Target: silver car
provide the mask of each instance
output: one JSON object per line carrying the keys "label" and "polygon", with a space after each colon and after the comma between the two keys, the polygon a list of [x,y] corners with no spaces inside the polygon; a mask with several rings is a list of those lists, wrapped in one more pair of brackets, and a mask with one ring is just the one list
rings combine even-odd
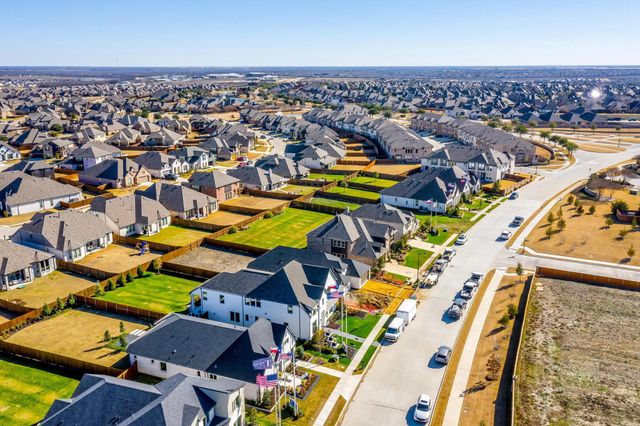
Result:
{"label": "silver car", "polygon": [[435,361],[440,363],[443,364],[448,364],[449,360],[451,356],[452,350],[450,347],[446,346],[440,346],[435,356]]}

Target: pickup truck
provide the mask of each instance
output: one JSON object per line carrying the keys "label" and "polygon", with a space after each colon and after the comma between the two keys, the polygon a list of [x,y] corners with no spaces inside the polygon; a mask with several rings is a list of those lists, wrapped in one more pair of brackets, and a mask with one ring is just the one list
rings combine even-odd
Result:
{"label": "pickup truck", "polygon": [[463,287],[460,293],[460,297],[467,300],[472,298],[475,293],[478,285],[472,282],[468,281],[463,285]]}
{"label": "pickup truck", "polygon": [[441,258],[437,260],[434,265],[433,268],[434,271],[439,273],[443,272],[446,267],[448,263],[447,259]]}
{"label": "pickup truck", "polygon": [[449,262],[452,260],[452,259],[457,253],[456,249],[451,247],[445,249],[441,257]]}
{"label": "pickup truck", "polygon": [[467,300],[459,298],[456,298],[453,303],[451,307],[447,311],[447,316],[454,319],[458,319],[462,317],[466,309],[467,305]]}

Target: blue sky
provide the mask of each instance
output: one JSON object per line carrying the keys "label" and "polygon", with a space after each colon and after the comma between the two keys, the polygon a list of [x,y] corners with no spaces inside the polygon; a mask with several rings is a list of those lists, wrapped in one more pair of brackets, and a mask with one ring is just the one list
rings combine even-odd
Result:
{"label": "blue sky", "polygon": [[0,10],[3,17],[0,44],[0,65],[157,66],[377,66],[514,65],[640,65],[640,0],[539,0],[534,2],[517,0],[317,0],[174,1],[120,0],[21,0],[2,2]]}

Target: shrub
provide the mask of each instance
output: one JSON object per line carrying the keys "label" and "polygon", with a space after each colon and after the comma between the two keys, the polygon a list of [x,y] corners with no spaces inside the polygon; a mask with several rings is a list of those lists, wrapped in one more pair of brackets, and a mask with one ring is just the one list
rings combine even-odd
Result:
{"label": "shrub", "polygon": [[638,227],[638,223],[636,217],[633,217],[631,224],[631,226],[634,230],[635,229]]}
{"label": "shrub", "polygon": [[76,298],[74,294],[69,294],[66,304],[69,308],[73,307],[76,303]]}
{"label": "shrub", "polygon": [[345,188],[348,187],[348,182],[344,180],[340,181],[338,185],[341,187]]}
{"label": "shrub", "polygon": [[627,251],[627,254],[629,258],[633,258],[636,252],[634,247],[632,244]]}
{"label": "shrub", "polygon": [[237,227],[233,226],[231,226],[228,233],[230,234],[234,234],[238,232],[238,231]]}
{"label": "shrub", "polygon": [[555,218],[552,212],[549,212],[549,213],[547,217],[547,221],[550,225],[551,224],[555,221]]}
{"label": "shrub", "polygon": [[129,271],[128,273],[127,271],[126,278],[126,282],[132,282],[134,278],[133,277],[132,273]]}
{"label": "shrub", "polygon": [[112,291],[116,289],[116,285],[113,280],[109,279],[106,286],[106,290],[108,291]]}
{"label": "shrub", "polygon": [[45,303],[43,306],[41,314],[42,317],[47,317],[51,315],[52,313],[52,311],[48,304]]}
{"label": "shrub", "polygon": [[487,369],[487,374],[486,379],[490,381],[497,380],[499,374],[502,366],[500,361],[495,354],[492,354],[488,360],[486,365]]}
{"label": "shrub", "polygon": [[505,313],[498,321],[498,323],[505,329],[511,319],[508,313]]}
{"label": "shrub", "polygon": [[122,287],[125,286],[125,281],[123,275],[120,275],[117,280],[117,285],[118,287]]}
{"label": "shrub", "polygon": [[566,221],[563,219],[559,219],[558,223],[557,224],[558,229],[561,233],[566,227]]}
{"label": "shrub", "polygon": [[153,268],[156,272],[156,274],[160,274],[160,271],[162,267],[162,261],[161,261],[157,258],[152,261],[152,266]]}
{"label": "shrub", "polygon": [[138,278],[142,278],[144,276],[144,272],[141,266],[139,265],[137,269],[137,276]]}
{"label": "shrub", "polygon": [[273,217],[273,213],[269,211],[268,212],[267,211],[263,217],[266,219],[269,219]]}
{"label": "shrub", "polygon": [[619,231],[619,235],[618,233],[620,239],[624,239],[628,233],[629,231],[625,229],[623,229]]}
{"label": "shrub", "polygon": [[109,330],[105,330],[103,338],[104,343],[105,342],[110,342],[111,340],[111,336]]}
{"label": "shrub", "polygon": [[629,208],[628,204],[623,200],[616,200],[611,203],[611,213],[615,215],[618,210],[628,210]]}
{"label": "shrub", "polygon": [[589,208],[589,214],[593,215],[596,211],[596,209],[595,205],[592,204]]}
{"label": "shrub", "polygon": [[126,330],[123,321],[120,321],[119,324],[119,329],[121,334],[125,333]]}
{"label": "shrub", "polygon": [[94,297],[98,297],[104,295],[104,290],[101,285],[97,284],[96,284],[94,292]]}
{"label": "shrub", "polygon": [[584,208],[582,204],[581,203],[577,205],[576,212],[578,215],[582,215],[584,212]]}
{"label": "shrub", "polygon": [[563,211],[561,206],[558,210],[556,215],[558,219],[562,218],[563,216]]}
{"label": "shrub", "polygon": [[246,419],[248,426],[256,426],[258,423],[258,413],[256,409],[252,407],[249,410],[246,414]]}
{"label": "shrub", "polygon": [[510,319],[514,319],[518,314],[519,311],[517,306],[514,304],[509,304],[508,306],[507,313]]}
{"label": "shrub", "polygon": [[550,225],[546,230],[545,233],[546,237],[550,239],[553,235],[553,229]]}
{"label": "shrub", "polygon": [[567,204],[569,205],[573,204],[574,200],[574,199],[573,195],[569,195],[567,199]]}
{"label": "shrub", "polygon": [[65,303],[58,297],[56,300],[56,310],[60,312],[60,311],[64,310],[65,306]]}
{"label": "shrub", "polygon": [[125,350],[127,346],[127,343],[126,338],[124,335],[120,335],[119,337],[118,335],[118,346],[120,346],[121,350]]}
{"label": "shrub", "polygon": [[607,228],[611,227],[611,224],[612,226],[614,222],[612,218],[611,217],[607,217],[605,220],[605,224]]}

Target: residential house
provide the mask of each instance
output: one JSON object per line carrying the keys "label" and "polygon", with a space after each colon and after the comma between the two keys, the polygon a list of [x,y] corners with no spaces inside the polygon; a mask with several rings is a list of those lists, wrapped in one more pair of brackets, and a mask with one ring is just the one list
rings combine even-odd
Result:
{"label": "residential house", "polygon": [[161,378],[167,378],[179,374],[200,378],[213,382],[231,379],[243,382],[245,386],[245,399],[258,401],[265,390],[256,384],[256,374],[272,374],[276,370],[272,367],[262,370],[255,370],[252,362],[270,356],[271,348],[282,348],[283,352],[289,353],[295,348],[295,338],[285,326],[262,319],[257,320],[249,327],[236,326],[200,318],[173,313],[156,322],[154,326],[129,344],[127,349],[131,362],[135,362],[140,373]]}
{"label": "residential house", "polygon": [[218,200],[212,197],[181,185],[175,185],[163,182],[155,183],[140,193],[141,195],[158,201],[174,215],[176,215],[183,219],[196,219],[205,217],[218,210]]}
{"label": "residential house", "polygon": [[208,168],[210,165],[210,160],[209,153],[207,150],[197,147],[188,146],[177,150],[170,151],[169,154],[175,157],[180,160],[184,163],[188,164],[190,170],[198,170]]}
{"label": "residential house", "polygon": [[196,172],[192,174],[188,181],[183,185],[195,190],[211,196],[222,202],[238,197],[241,191],[240,184],[240,180],[234,177],[217,170],[209,172]]}
{"label": "residential house", "polygon": [[11,238],[14,242],[53,254],[59,259],[66,261],[77,261],[92,253],[105,248],[113,241],[112,231],[106,223],[97,215],[91,212],[83,212],[70,209],[57,212],[39,213],[34,216],[31,221],[21,226]]}
{"label": "residential house", "polygon": [[446,213],[448,209],[455,207],[460,202],[462,195],[476,192],[479,188],[479,181],[472,175],[465,173],[458,165],[446,168],[432,168],[412,175],[403,181],[389,188],[382,190],[380,202],[386,204],[401,208],[429,211],[440,213]]}
{"label": "residential house", "polygon": [[245,188],[262,190],[263,191],[271,191],[279,189],[287,184],[287,179],[284,178],[278,175],[271,170],[267,170],[257,167],[251,167],[253,166],[226,170],[227,174],[238,179],[240,182],[241,187]]}
{"label": "residential house", "polygon": [[21,157],[20,151],[4,142],[0,141],[0,162],[20,159]]}
{"label": "residential house", "polygon": [[136,157],[132,160],[134,161],[148,170],[154,178],[164,178],[169,174],[180,175],[189,171],[189,165],[185,162],[172,155],[157,151],[148,151]]}
{"label": "residential house", "polygon": [[90,210],[101,216],[111,228],[114,233],[121,236],[140,235],[147,236],[155,234],[159,232],[164,228],[170,225],[171,221],[171,216],[169,211],[160,203],[153,199],[145,197],[139,194],[131,194],[120,197],[108,199],[103,197],[95,197],[91,204]]}
{"label": "residential house", "polygon": [[514,158],[509,154],[505,154],[492,149],[466,145],[453,145],[451,144],[435,152],[426,158],[422,159],[421,165],[423,170],[431,168],[445,168],[457,166],[467,173],[474,176],[481,181],[486,182],[495,182],[503,178],[505,174],[513,173],[515,162]]}
{"label": "residential house", "polygon": [[70,158],[60,163],[61,167],[65,168],[86,170],[104,161],[120,157],[122,156],[121,150],[114,146],[99,142],[90,142],[77,149],[73,150],[70,154]]}
{"label": "residential house", "polygon": [[69,154],[77,148],[77,146],[72,140],[68,139],[62,139],[56,138],[54,139],[48,139],[42,142],[38,147],[41,152],[42,157],[46,159],[63,159],[67,158]]}
{"label": "residential house", "polygon": [[253,270],[274,273],[280,270],[285,265],[295,261],[303,265],[309,265],[324,268],[330,268],[338,275],[342,282],[347,288],[358,289],[362,287],[370,277],[370,266],[355,260],[342,258],[320,251],[282,246],[278,246],[258,257],[249,263],[247,268]]}
{"label": "residential house", "polygon": [[6,171],[0,173],[0,211],[4,211],[9,215],[16,215],[34,212],[52,208],[56,208],[60,206],[60,202],[71,202],[83,199],[81,190],[73,186],[60,183],[51,179],[45,178],[34,177],[19,171]]}
{"label": "residential house", "polygon": [[51,254],[38,250],[19,245],[8,240],[4,240],[0,239],[0,290],[5,291],[30,283],[37,277],[43,276],[48,274],[56,269],[56,262],[55,257]]}
{"label": "residential house", "polygon": [[301,179],[307,177],[311,171],[306,167],[301,165],[297,162],[291,159],[281,155],[274,154],[261,157],[260,159],[256,161],[255,166],[266,170],[270,170],[274,173],[286,179]]}
{"label": "residential house", "polygon": [[21,146],[31,146],[36,145],[49,137],[47,131],[42,131],[34,128],[26,131],[20,134],[15,135],[10,141],[11,145],[20,147]]}
{"label": "residential house", "polygon": [[70,137],[81,145],[91,142],[103,142],[108,138],[105,132],[97,128],[91,127],[86,127]]}
{"label": "residential house", "polygon": [[379,204],[372,204],[368,203],[363,205],[359,208],[351,212],[351,217],[389,225],[396,229],[395,237],[395,241],[399,241],[404,235],[411,235],[419,229],[419,222],[413,213],[407,212],[383,203]]}
{"label": "residential house", "polygon": [[231,147],[227,143],[222,137],[214,136],[199,144],[199,147],[208,151],[211,157],[215,160],[221,160],[226,161],[235,159],[240,153],[239,147],[235,146]]}
{"label": "residential house", "polygon": [[151,181],[152,178],[150,172],[143,166],[141,166],[133,160],[128,158],[116,158],[103,161],[89,168],[79,172],[79,181],[93,186],[108,185],[112,188],[125,188],[140,185]]}
{"label": "residential house", "polygon": [[7,168],[4,172],[15,171],[19,171],[35,177],[55,179],[55,165],[44,161],[28,161],[24,160],[14,164]]}
{"label": "residential house", "polygon": [[241,426],[245,425],[244,386],[240,381],[228,379],[209,380],[179,373],[161,382],[153,385],[103,375],[85,374],[69,399],[56,399],[39,425],[44,426],[75,425],[106,425],[119,426],[132,425],[181,426],[185,425],[196,426]]}
{"label": "residential house", "polygon": [[159,130],[150,132],[146,138],[145,137],[144,145],[151,146],[164,146],[171,147],[175,146],[183,140],[185,139],[185,136],[168,129],[160,128]]}
{"label": "residential house", "polygon": [[105,143],[116,146],[121,147],[127,147],[141,143],[141,133],[137,130],[128,127],[124,127],[124,128],[118,131],[108,138]]}

